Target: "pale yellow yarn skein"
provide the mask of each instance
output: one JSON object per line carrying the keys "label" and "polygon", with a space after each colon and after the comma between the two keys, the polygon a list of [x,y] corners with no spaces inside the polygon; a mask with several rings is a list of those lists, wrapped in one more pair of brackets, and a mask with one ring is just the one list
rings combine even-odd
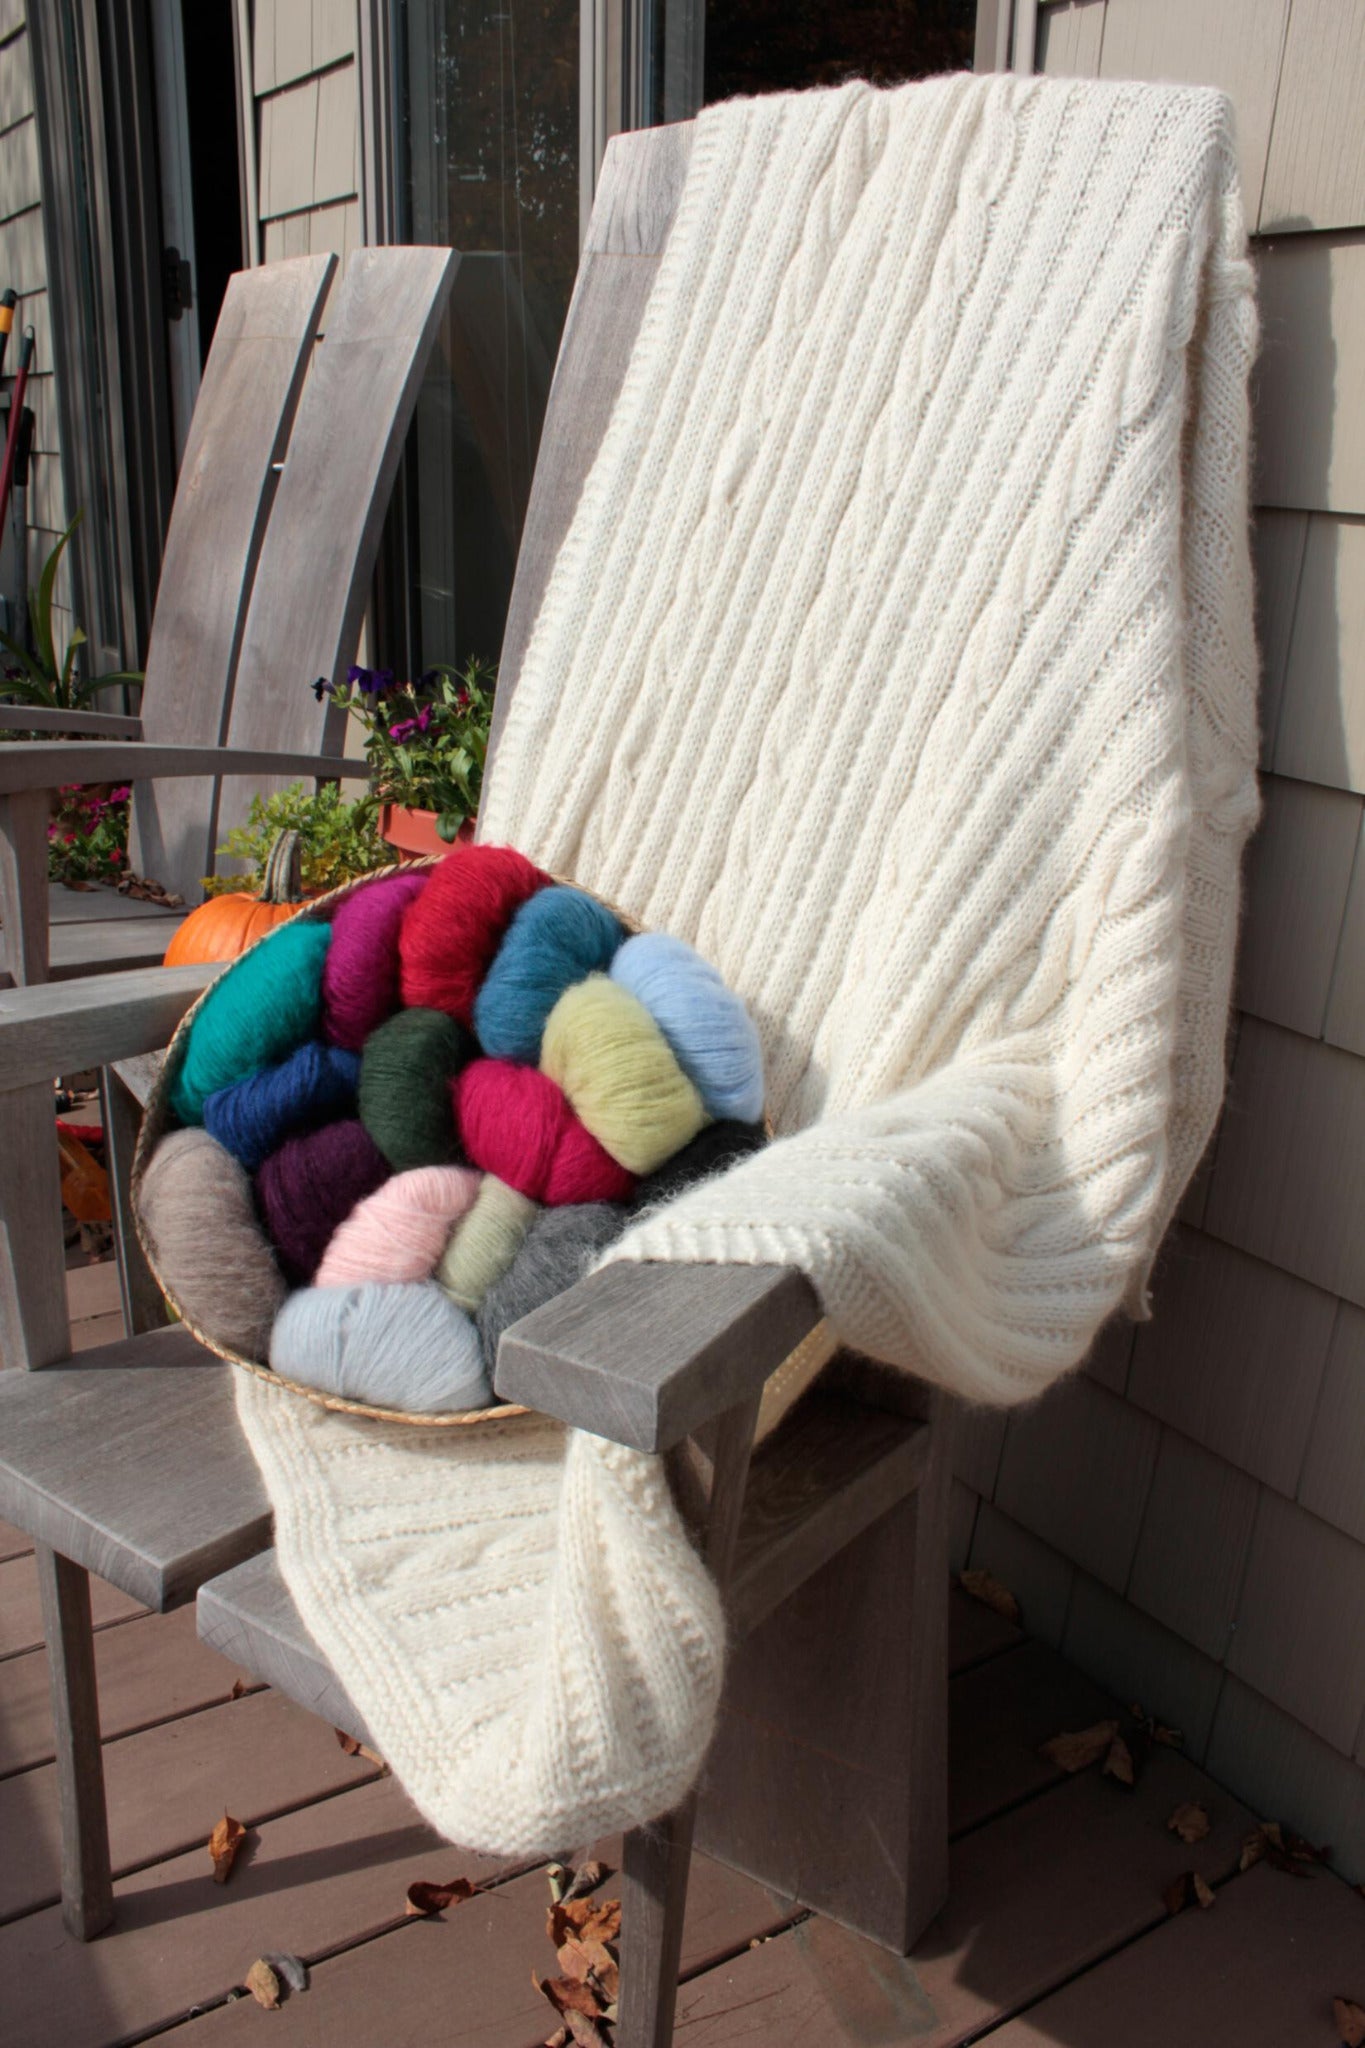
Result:
{"label": "pale yellow yarn skein", "polygon": [[510,1267],[540,1206],[493,1174],[485,1175],[474,1203],[454,1229],[433,1277],[455,1304],[472,1316],[489,1290]]}
{"label": "pale yellow yarn skein", "polygon": [[541,1070],[559,1085],[583,1124],[613,1158],[637,1175],[649,1175],[692,1139],[709,1120],[696,1086],[686,1077],[659,1028],[642,1003],[606,975],[594,974],[566,990],[549,1014],[542,1041]]}

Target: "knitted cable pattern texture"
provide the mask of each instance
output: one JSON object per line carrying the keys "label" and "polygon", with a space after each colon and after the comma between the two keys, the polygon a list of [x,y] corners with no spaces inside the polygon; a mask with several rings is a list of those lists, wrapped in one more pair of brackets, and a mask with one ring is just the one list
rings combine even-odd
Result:
{"label": "knitted cable pattern texture", "polygon": [[[779,1142],[637,1224],[610,1258],[791,1262],[809,1274],[843,1341],[977,1399],[1020,1402],[1075,1365],[1120,1300],[1140,1308],[1147,1266],[1211,1129],[1220,1096],[1240,853],[1256,811],[1246,380],[1257,333],[1227,101],[1206,90],[1002,77],[733,101],[701,115],[681,201],[620,398],[551,577],[485,798],[480,830],[701,948],[758,1020]],[[421,1444],[349,1425],[245,1381],[241,1405],[275,1498],[281,1559],[301,1609],[403,1780],[439,1826],[477,1847],[551,1847],[663,1808],[699,1764],[719,1687],[723,1629],[651,1460],[552,1431]],[[649,1631],[633,1587],[668,1588],[667,1626]]]}

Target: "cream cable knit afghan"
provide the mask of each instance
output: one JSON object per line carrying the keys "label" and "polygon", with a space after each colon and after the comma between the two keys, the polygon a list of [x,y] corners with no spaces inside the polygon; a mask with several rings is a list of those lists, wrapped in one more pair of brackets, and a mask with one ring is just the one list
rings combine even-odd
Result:
{"label": "cream cable knit afghan", "polygon": [[[758,1017],[779,1143],[638,1225],[611,1257],[791,1262],[808,1272],[843,1340],[977,1399],[1021,1401],[1075,1364],[1120,1298],[1132,1299],[1210,1129],[1221,1092],[1240,850],[1255,813],[1254,650],[1246,524],[1247,376],[1256,330],[1227,104],[1208,91],[1001,77],[735,101],[702,114],[682,199],[617,408],[553,574],[506,726],[480,829],[701,946]],[[720,1680],[721,1619],[651,1461],[543,1424],[422,1441],[328,1416],[243,1378],[241,1407],[275,1499],[281,1559],[300,1608],[410,1792],[443,1829],[472,1844],[514,1849],[568,1843],[666,1806],[698,1768]]]}

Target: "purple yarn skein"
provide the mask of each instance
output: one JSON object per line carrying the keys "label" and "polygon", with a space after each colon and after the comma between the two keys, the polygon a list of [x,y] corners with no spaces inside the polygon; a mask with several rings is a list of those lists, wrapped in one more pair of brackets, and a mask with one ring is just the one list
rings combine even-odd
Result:
{"label": "purple yarn skein", "polygon": [[397,873],[359,887],[338,904],[332,918],[332,936],[322,977],[323,1030],[330,1041],[353,1051],[360,1051],[367,1036],[400,1005],[398,935],[406,911],[429,882],[428,869]]}
{"label": "purple yarn skein", "polygon": [[255,1180],[257,1199],[269,1235],[292,1286],[310,1283],[335,1229],[359,1202],[389,1177],[389,1167],[360,1121],[352,1119],[327,1124],[312,1133],[289,1139],[265,1160]]}

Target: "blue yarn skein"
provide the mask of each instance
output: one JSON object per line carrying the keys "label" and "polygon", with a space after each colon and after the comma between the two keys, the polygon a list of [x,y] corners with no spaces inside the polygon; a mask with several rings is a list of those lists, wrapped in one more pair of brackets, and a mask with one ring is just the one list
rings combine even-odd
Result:
{"label": "blue yarn skein", "polygon": [[687,943],[664,933],[646,932],[627,939],[612,961],[609,974],[650,1012],[685,1074],[694,1084],[710,1117],[753,1124],[762,1120],[764,1103],[762,1056],[757,1031],[740,997],[729,989],[717,971]]}
{"label": "blue yarn skein", "polygon": [[354,1117],[361,1056],[341,1048],[310,1040],[280,1064],[262,1069],[242,1081],[208,1095],[203,1106],[203,1124],[210,1134],[251,1173],[290,1136],[334,1119]]}
{"label": "blue yarn skein", "polygon": [[182,1124],[199,1125],[207,1095],[232,1085],[265,1066],[276,1064],[317,1033],[321,1012],[321,975],[331,936],[329,924],[297,918],[278,927],[239,958],[209,990],[187,1033],[181,1065],[171,1087],[170,1104]]}
{"label": "blue yarn skein", "polygon": [[622,924],[608,908],[578,888],[556,885],[540,890],[520,906],[512,920],[476,998],[472,1017],[478,1038],[490,1057],[538,1064],[546,1019],[563,993],[591,973],[607,969],[626,935]]}
{"label": "blue yarn skein", "polygon": [[349,1400],[409,1413],[433,1414],[466,1412],[492,1406],[493,1394],[484,1367],[479,1336],[472,1321],[433,1282],[369,1282],[356,1285],[300,1288],[288,1297],[272,1325],[270,1365],[283,1377]]}

